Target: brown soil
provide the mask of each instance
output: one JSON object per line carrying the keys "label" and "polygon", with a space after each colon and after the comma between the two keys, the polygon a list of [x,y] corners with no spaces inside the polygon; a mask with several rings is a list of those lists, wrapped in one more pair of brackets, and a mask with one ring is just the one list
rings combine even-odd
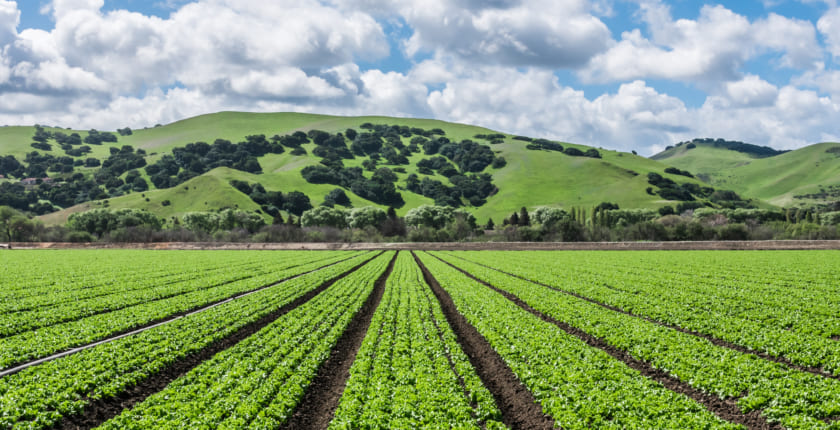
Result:
{"label": "brown soil", "polygon": [[[205,311],[229,301],[235,300],[241,297],[252,294],[279,284],[343,262],[355,257],[352,256],[306,272],[275,281],[251,290],[235,294],[226,298],[220,299],[196,308],[172,314],[168,316],[112,333],[106,338],[78,346],[75,346],[68,350],[58,352],[45,358],[39,358],[25,362],[13,363],[7,366],[7,370],[1,370],[0,377],[16,373],[29,367],[79,352],[123,337],[129,333],[136,333],[164,324],[174,321],[188,315]],[[107,310],[84,316],[86,317],[113,311]],[[223,285],[231,282],[226,282],[215,286]],[[293,268],[298,266],[289,266]]]}
{"label": "brown soil", "polygon": [[422,270],[424,278],[438,300],[448,323],[455,333],[458,342],[468,357],[485,387],[490,391],[502,413],[503,422],[508,426],[515,429],[554,429],[553,419],[543,414],[540,406],[529,391],[517,378],[514,373],[487,341],[458,311],[450,296],[440,285],[430,272],[415,255],[415,260]]}
{"label": "brown soil", "polygon": [[138,249],[161,250],[518,250],[522,251],[533,250],[836,250],[840,249],[840,240],[769,240],[767,241],[683,241],[661,242],[473,242],[419,243],[346,243],[342,242],[322,243],[248,243],[200,242],[128,243],[90,243],[24,242],[7,244],[12,249]]}
{"label": "brown soil", "polygon": [[623,362],[643,375],[660,383],[667,389],[687,396],[701,404],[721,419],[734,423],[741,424],[750,429],[782,429],[783,427],[777,423],[768,423],[758,410],[745,414],[740,411],[733,399],[725,400],[703,392],[671,376],[667,372],[654,368],[649,364],[633,357],[626,352],[610,345],[604,340],[589,334],[564,322],[557,320],[534,309],[516,296],[498,288],[447,262],[441,260],[473,279],[502,295],[523,309],[545,321],[553,324],[568,333],[580,339],[593,347],[604,351],[616,359]]}
{"label": "brown soil", "polygon": [[[644,316],[632,313],[621,308],[603,303],[597,300],[586,297],[570,291],[536,281],[511,273],[507,272],[482,264],[467,260],[473,263],[525,281],[551,289],[586,301],[616,312],[637,318],[683,333],[702,338],[715,345],[734,350],[741,353],[754,355],[763,359],[784,365],[793,369],[809,373],[827,378],[840,380],[840,376],[831,373],[821,368],[810,366],[805,366],[797,364],[784,357],[773,356],[764,352],[758,351],[702,333],[684,328],[679,326],[666,323]],[[457,256],[457,258],[463,259],[463,257]]]}
{"label": "brown soil", "polygon": [[350,376],[349,371],[370,326],[374,314],[383,296],[387,279],[391,275],[397,256],[396,252],[386,270],[376,281],[374,288],[359,311],[353,318],[331,351],[330,355],[325,362],[321,364],[315,377],[307,388],[303,397],[282,429],[326,429],[333,417]]}
{"label": "brown soil", "polygon": [[334,283],[360,268],[377,256],[373,256],[278,309],[263,317],[258,320],[244,326],[234,333],[227,337],[216,341],[200,351],[180,359],[162,371],[150,377],[115,397],[90,401],[80,415],[66,417],[53,428],[67,430],[92,429],[144,400],[149,396],[165,388],[168,384],[187,373],[216,354],[233,346],[240,341],[252,335],[290,311],[304,304],[325,290]]}

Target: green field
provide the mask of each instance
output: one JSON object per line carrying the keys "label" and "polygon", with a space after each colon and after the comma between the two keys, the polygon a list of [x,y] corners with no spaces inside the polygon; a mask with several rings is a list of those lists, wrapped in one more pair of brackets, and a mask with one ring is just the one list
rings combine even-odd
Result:
{"label": "green field", "polygon": [[757,198],[779,207],[785,207],[813,203],[824,203],[837,198],[794,198],[798,196],[818,193],[822,189],[833,186],[840,186],[840,158],[837,153],[827,152],[833,148],[840,148],[839,143],[820,143],[771,157],[759,158],[740,152],[699,144],[695,149],[687,149],[683,146],[662,153],[653,158],[666,164],[682,169],[686,169],[695,174],[707,176],[711,185],[721,188],[734,190],[746,196]]}
{"label": "green field", "polygon": [[[663,173],[665,165],[639,156],[615,151],[599,150],[603,158],[571,157],[558,152],[527,150],[526,143],[506,137],[502,143],[491,145],[493,151],[507,160],[507,165],[499,169],[487,168],[500,192],[487,199],[487,203],[478,208],[466,207],[483,222],[491,217],[498,221],[524,206],[530,209],[540,206],[568,207],[591,207],[605,201],[616,203],[625,208],[657,207],[670,203],[645,193],[647,172]],[[110,147],[128,145],[147,151],[146,162],[153,163],[177,147],[200,141],[211,143],[219,138],[237,142],[249,135],[263,134],[267,137],[317,129],[335,133],[351,128],[358,130],[362,123],[401,125],[426,129],[441,128],[452,141],[472,139],[478,134],[496,133],[484,128],[434,120],[382,117],[337,117],[321,115],[288,113],[267,114],[224,112],[187,119],[159,127],[135,130],[131,136],[119,136],[119,142],[93,147],[91,156],[105,160]],[[154,190],[107,199],[111,208],[142,208],[166,218],[192,211],[214,210],[224,206],[253,210],[259,207],[227,183],[232,179],[263,184],[268,190],[303,191],[316,206],[334,186],[310,184],[301,177],[300,170],[306,166],[319,164],[320,158],[312,155],[294,156],[287,153],[269,154],[258,159],[264,170],[260,175],[220,167],[173,189]],[[29,146],[34,127],[7,127],[0,130],[0,151],[20,157],[34,149]],[[64,222],[71,213],[104,206],[102,201],[85,203],[42,218],[48,225]],[[434,203],[428,198],[402,189],[402,195],[406,203],[397,213],[403,214],[412,207]],[[417,172],[416,162],[429,156],[415,153],[411,156],[405,173],[398,173],[400,188],[408,175]],[[354,207],[377,205],[348,192]],[[347,167],[361,166],[362,158],[344,161]],[[92,176],[94,169],[77,168],[77,172]],[[591,147],[562,143],[566,147],[574,147],[585,151]],[[431,178],[447,183],[446,177],[435,174]],[[681,182],[687,178],[664,175]],[[171,206],[161,206],[163,200],[170,200]],[[60,149],[54,148],[53,153],[61,155]],[[312,145],[304,145],[311,153]],[[144,179],[149,177],[140,169]]]}
{"label": "green field", "polygon": [[[780,428],[803,429],[840,428],[840,303],[836,274],[840,266],[837,251],[433,251],[225,251],[50,250],[2,252],[7,265],[0,278],[0,428],[42,429],[79,426],[110,429],[171,428],[414,428]],[[50,260],[45,268],[28,263]]]}

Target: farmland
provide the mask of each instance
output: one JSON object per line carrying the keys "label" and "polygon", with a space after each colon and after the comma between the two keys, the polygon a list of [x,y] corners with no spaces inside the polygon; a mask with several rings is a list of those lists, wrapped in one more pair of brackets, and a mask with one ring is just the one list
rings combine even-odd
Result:
{"label": "farmland", "polygon": [[243,251],[31,250],[0,252],[0,429],[97,428],[333,428],[721,428],[840,428],[840,254],[836,251],[331,251]]}

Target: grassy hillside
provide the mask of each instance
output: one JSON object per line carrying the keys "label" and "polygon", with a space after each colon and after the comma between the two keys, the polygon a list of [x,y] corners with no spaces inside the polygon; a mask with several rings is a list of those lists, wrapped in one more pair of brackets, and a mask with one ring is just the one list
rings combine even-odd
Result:
{"label": "grassy hillside", "polygon": [[[664,163],[627,153],[599,149],[602,158],[575,157],[554,151],[526,149],[527,142],[506,137],[501,143],[490,144],[473,136],[497,132],[484,128],[435,120],[385,117],[346,117],[293,113],[255,113],[224,112],[192,118],[153,128],[134,130],[131,136],[119,136],[119,142],[92,147],[90,156],[104,160],[112,146],[130,145],[147,152],[146,161],[151,164],[178,147],[197,141],[211,143],[217,139],[241,142],[246,136],[262,134],[268,137],[315,129],[336,133],[351,128],[359,130],[362,123],[401,125],[429,130],[439,127],[452,142],[470,139],[489,146],[496,155],[506,158],[507,165],[498,169],[486,167],[499,191],[479,207],[466,206],[482,222],[491,217],[498,223],[506,216],[524,206],[530,209],[540,206],[573,207],[591,207],[605,201],[619,204],[623,208],[657,207],[674,203],[646,193],[648,172],[655,172],[680,183],[700,181],[681,176],[664,174],[665,167],[680,164],[672,162],[695,154],[673,156]],[[258,158],[263,173],[254,174],[228,168],[216,168],[175,187],[109,198],[108,206],[112,208],[134,207],[147,209],[166,218],[189,212],[229,207],[256,210],[259,206],[229,184],[232,179],[261,184],[269,191],[301,191],[309,196],[313,205],[317,206],[335,185],[308,183],[300,174],[303,167],[318,164],[321,159],[311,154],[315,144],[305,144],[308,155],[294,156],[287,151],[281,154],[269,154]],[[12,154],[20,159],[34,149],[29,146],[34,127],[0,127],[0,155]],[[406,177],[417,172],[416,162],[431,157],[422,153],[411,154],[405,173],[397,173],[397,187],[406,203],[397,213],[403,214],[413,207],[434,203],[432,199],[404,190]],[[61,222],[71,213],[106,205],[101,201],[83,203],[43,217],[49,224]],[[355,208],[374,204],[346,190]],[[344,161],[346,167],[360,166],[364,159],[358,158]],[[96,169],[78,168],[74,171],[91,178]],[[438,174],[420,177],[429,177],[447,184],[449,179]],[[565,147],[574,147],[586,152],[591,147],[561,143]],[[62,150],[55,145],[52,155],[63,156]],[[162,204],[166,199],[172,203],[168,207]],[[143,177],[149,179],[143,169],[139,169]],[[401,138],[406,145],[410,138]]]}
{"label": "grassy hillside", "polygon": [[[760,199],[777,206],[789,206],[817,204],[838,200],[839,196],[830,194],[831,186],[840,187],[840,153],[828,151],[840,147],[839,143],[820,143],[770,157],[760,158],[750,154],[715,147],[711,145],[698,145],[692,149],[687,149],[684,145],[670,149],[653,157],[665,164],[689,171],[702,178],[716,188],[731,189],[743,195]],[[822,190],[829,193],[821,197],[817,196]],[[812,194],[811,198],[796,197]]]}

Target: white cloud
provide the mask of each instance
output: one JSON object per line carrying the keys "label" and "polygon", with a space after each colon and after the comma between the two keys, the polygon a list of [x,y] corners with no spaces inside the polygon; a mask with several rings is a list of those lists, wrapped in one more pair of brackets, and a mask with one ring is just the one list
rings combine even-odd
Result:
{"label": "white cloud", "polygon": [[17,3],[14,1],[0,0],[0,47],[13,41],[17,33],[17,29],[20,19],[20,12],[17,7]]}
{"label": "white cloud", "polygon": [[[220,110],[313,112],[348,115],[371,114],[430,117],[481,125],[502,131],[646,153],[694,137],[722,137],[789,148],[840,135],[840,73],[827,64],[821,40],[836,57],[840,52],[840,11],[828,11],[817,24],[772,14],[760,19],[748,19],[721,6],[704,6],[696,19],[673,20],[668,7],[660,0],[640,0],[639,14],[646,28],[626,32],[615,42],[599,17],[613,13],[610,0],[428,0],[290,0],[279,2],[248,0],[161,0],[173,11],[166,19],[125,11],[102,12],[103,0],[56,0],[48,6],[56,25],[53,30],[18,29],[19,13],[16,2],[0,1],[0,123],[31,124],[38,123],[87,128],[141,127]],[[664,93],[656,79],[685,81],[707,93],[705,103],[691,108],[673,94]],[[744,65],[756,59],[795,70],[798,76],[786,84]],[[590,87],[567,83],[563,70],[575,70],[584,82],[617,82],[614,91],[589,94]],[[363,69],[360,61],[382,61],[382,69]],[[406,51],[390,53],[389,37],[402,37],[392,42]],[[389,62],[393,53],[396,63],[418,61],[405,67]],[[382,22],[393,30],[387,37]]]}
{"label": "white cloud", "polygon": [[834,7],[825,13],[817,22],[817,27],[826,39],[828,49],[835,59],[840,59],[840,8]]}
{"label": "white cloud", "polygon": [[479,63],[552,67],[579,67],[595,54],[605,49],[610,39],[609,31],[605,24],[591,14],[587,2],[580,0],[536,0],[481,2],[452,2],[443,0],[403,1],[397,9],[415,32],[405,45],[407,53],[412,56],[420,52],[436,52],[440,51]]}
{"label": "white cloud", "polygon": [[322,78],[308,76],[298,68],[283,68],[271,73],[253,71],[243,75],[231,77],[231,89],[239,94],[251,97],[282,98],[324,98],[339,97],[345,93],[341,90],[332,86]]}
{"label": "white cloud", "polygon": [[603,82],[650,78],[659,78],[692,82],[709,82],[738,80],[745,62],[765,52],[781,52],[783,56],[779,66],[805,68],[815,66],[821,57],[821,48],[816,38],[816,32],[812,23],[771,14],[766,18],[751,23],[746,17],[739,15],[722,6],[703,6],[696,20],[683,19],[673,20],[667,6],[656,0],[648,0],[640,3],[640,11],[652,36],[649,40],[637,29],[623,33],[621,39],[606,52],[594,57],[586,69],[580,72],[580,77],[587,82]]}
{"label": "white cloud", "polygon": [[737,106],[749,106],[754,107],[771,105],[775,102],[778,95],[778,89],[773,85],[754,75],[750,75],[739,81],[733,82],[729,82],[725,84],[727,94],[732,103]]}

